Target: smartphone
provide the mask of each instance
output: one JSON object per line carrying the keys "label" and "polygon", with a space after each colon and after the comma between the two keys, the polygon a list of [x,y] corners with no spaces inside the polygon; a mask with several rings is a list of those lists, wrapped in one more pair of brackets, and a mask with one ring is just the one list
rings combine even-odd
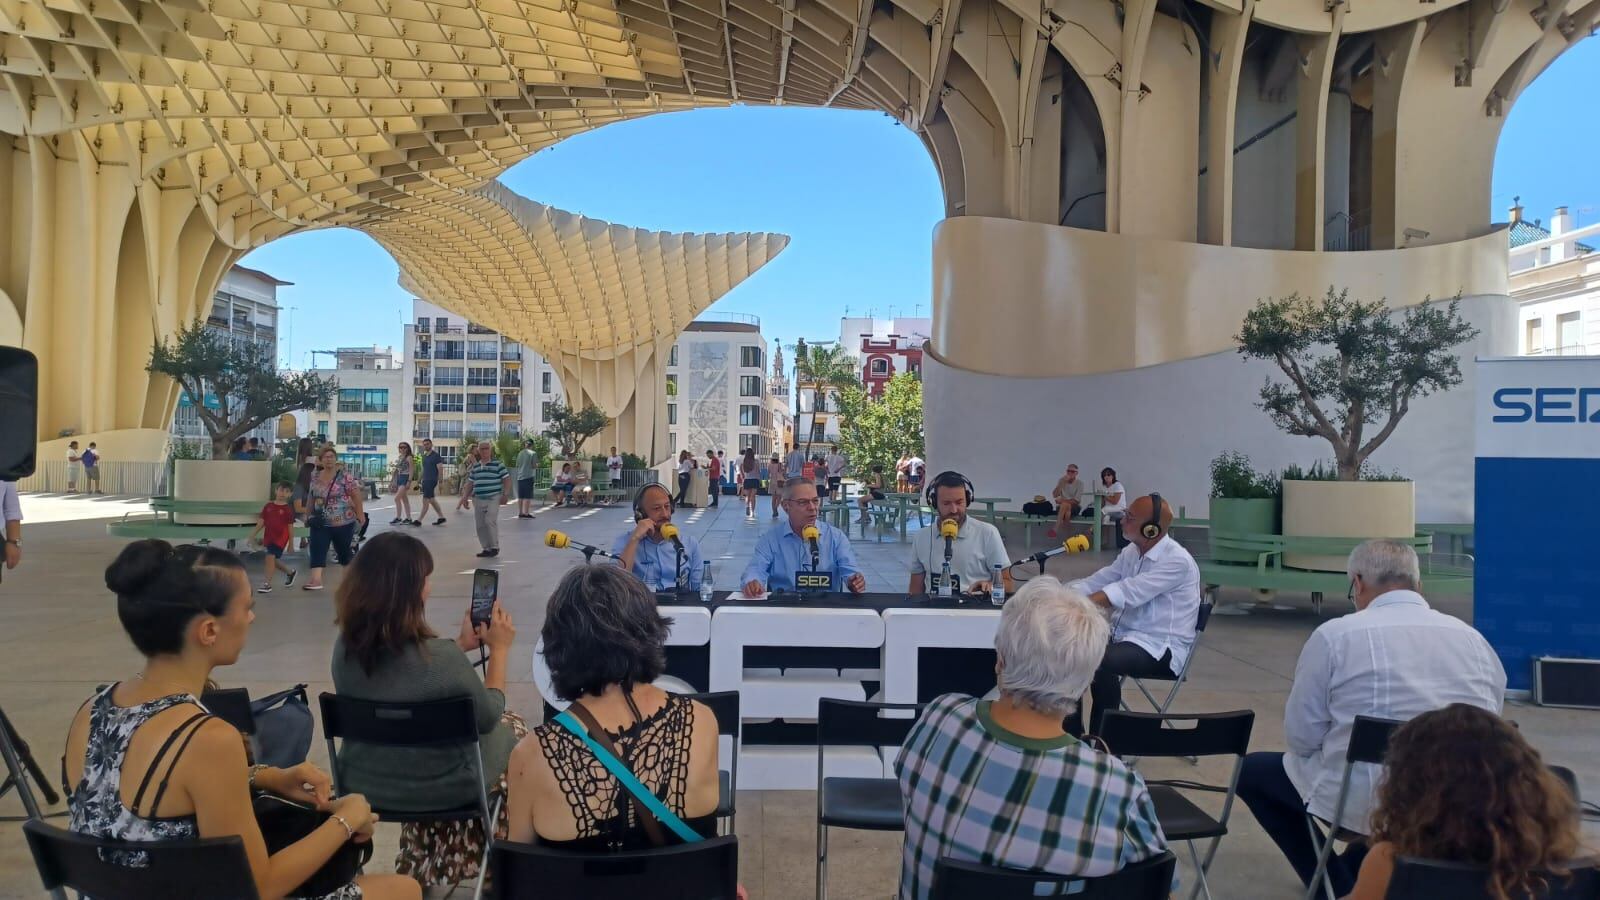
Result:
{"label": "smartphone", "polygon": [[486,624],[490,621],[493,608],[497,600],[499,573],[492,569],[475,569],[473,577],[470,613],[471,621],[475,624]]}

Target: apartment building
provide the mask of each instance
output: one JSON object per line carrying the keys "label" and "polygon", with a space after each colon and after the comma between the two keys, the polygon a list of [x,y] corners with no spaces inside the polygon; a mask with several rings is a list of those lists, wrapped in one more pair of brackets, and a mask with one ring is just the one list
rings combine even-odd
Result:
{"label": "apartment building", "polygon": [[338,381],[338,389],[329,405],[310,414],[301,434],[311,430],[333,442],[341,460],[348,470],[379,478],[386,477],[398,452],[398,443],[405,439],[402,408],[403,376],[400,360],[391,347],[337,348],[333,351],[313,351],[314,356],[332,354],[335,358],[335,367],[310,369],[311,373]]}
{"label": "apartment building", "polygon": [[[292,284],[255,269],[234,265],[224,276],[215,295],[205,324],[211,333],[229,340],[253,344],[275,364],[278,357],[279,324],[280,310],[276,297],[277,288]],[[173,437],[210,448],[210,437],[200,419],[194,399],[182,392],[170,430]],[[270,448],[275,437],[276,421],[268,421],[245,436],[258,438]],[[209,395],[201,401],[214,410],[218,407],[218,398]]]}
{"label": "apartment building", "polygon": [[751,446],[764,458],[774,447],[771,397],[766,378],[767,352],[759,317],[740,313],[706,314],[690,323],[670,350],[666,368],[669,450],[674,459],[683,448],[702,458],[708,449],[723,450],[731,457]]}

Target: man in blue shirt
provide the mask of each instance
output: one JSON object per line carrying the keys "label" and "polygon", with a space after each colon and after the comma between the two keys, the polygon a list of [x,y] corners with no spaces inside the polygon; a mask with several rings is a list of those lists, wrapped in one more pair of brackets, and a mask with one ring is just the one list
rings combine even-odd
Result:
{"label": "man in blue shirt", "polygon": [[689,590],[698,591],[701,584],[703,564],[701,548],[697,539],[685,533],[680,533],[677,540],[683,545],[683,569],[678,571],[678,547],[662,535],[662,527],[670,524],[673,511],[673,498],[665,486],[658,484],[647,484],[635,496],[634,508],[636,520],[635,527],[621,534],[614,543],[611,552],[621,558],[621,565],[638,577],[652,590],[674,591],[680,583]]}
{"label": "man in blue shirt", "polygon": [[828,523],[818,521],[820,499],[814,484],[804,480],[788,480],[784,487],[782,504],[788,518],[764,534],[757,543],[754,554],[741,579],[745,596],[756,597],[767,591],[791,591],[795,589],[794,576],[797,571],[811,569],[810,545],[802,536],[804,529],[814,525],[819,529],[817,572],[832,572],[835,589],[845,588],[854,593],[866,591],[866,581],[854,558],[847,535]]}

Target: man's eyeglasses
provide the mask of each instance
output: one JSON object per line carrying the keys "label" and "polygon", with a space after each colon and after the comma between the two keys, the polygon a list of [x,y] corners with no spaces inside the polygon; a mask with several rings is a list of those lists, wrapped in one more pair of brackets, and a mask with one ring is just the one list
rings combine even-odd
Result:
{"label": "man's eyeglasses", "polygon": [[1347,592],[1347,601],[1353,602],[1356,583],[1354,577],[1349,581],[1349,586]]}
{"label": "man's eyeglasses", "polygon": [[802,499],[799,498],[795,499],[791,499],[785,502],[805,507],[816,506],[820,506],[821,502],[821,498],[806,498]]}

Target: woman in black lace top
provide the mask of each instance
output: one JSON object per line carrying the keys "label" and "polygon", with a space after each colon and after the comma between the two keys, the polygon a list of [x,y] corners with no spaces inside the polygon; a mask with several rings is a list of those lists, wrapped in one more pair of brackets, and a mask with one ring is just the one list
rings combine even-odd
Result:
{"label": "woman in black lace top", "polygon": [[[549,600],[542,636],[554,690],[560,699],[582,705],[609,735],[621,759],[647,788],[702,836],[715,837],[714,813],[718,802],[718,736],[715,718],[706,706],[663,691],[651,685],[665,667],[664,643],[670,623],[659,615],[653,593],[632,574],[613,566],[589,565],[568,571]],[[651,846],[628,795],[581,741],[560,725],[545,723],[520,742],[512,755],[508,779],[508,839],[598,852],[637,849]]]}

